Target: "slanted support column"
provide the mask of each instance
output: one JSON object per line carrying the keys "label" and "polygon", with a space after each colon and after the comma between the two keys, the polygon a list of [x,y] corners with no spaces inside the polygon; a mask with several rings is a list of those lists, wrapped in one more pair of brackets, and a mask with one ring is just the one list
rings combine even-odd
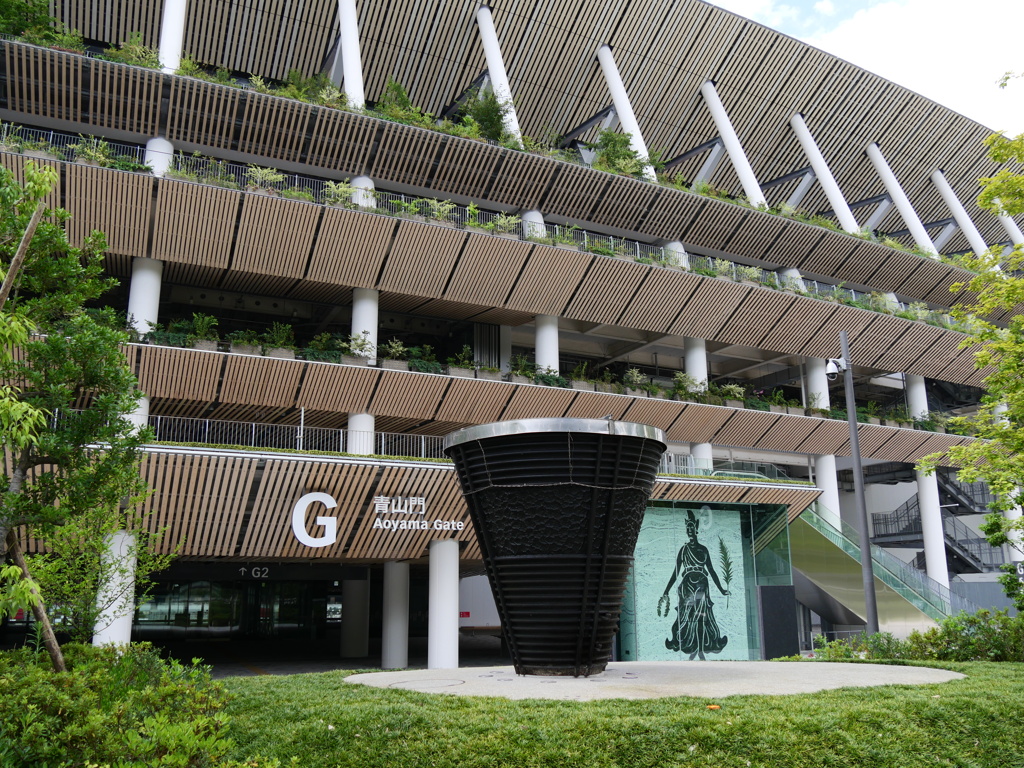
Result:
{"label": "slanted support column", "polygon": [[383,599],[382,654],[381,666],[385,669],[400,669],[408,667],[409,603],[409,563],[392,561],[384,563]]}
{"label": "slanted support column", "polygon": [[[366,336],[373,349],[371,357],[375,357],[378,340],[378,311],[379,291],[372,289],[354,287],[351,329],[351,335],[357,337]],[[366,455],[374,453],[375,419],[374,414],[350,412],[348,423],[348,439],[347,452],[359,455]]]}
{"label": "slanted support column", "polygon": [[[611,47],[603,44],[598,51],[598,59],[617,114],[623,130],[630,138],[630,148],[646,161],[649,157],[649,153],[628,95],[615,61]],[[656,181],[656,175],[650,164],[646,163],[643,170],[644,177],[650,181]]]}
{"label": "slanted support column", "polygon": [[144,162],[151,167],[153,175],[157,177],[163,177],[173,161],[174,147],[166,138],[156,137],[149,140],[146,145],[144,157]]}
{"label": "slanted support column", "polygon": [[941,508],[937,479],[934,474],[927,475],[917,470],[916,475],[919,507],[921,515],[926,569],[928,577],[948,588],[949,582]]}
{"label": "slanted support column", "polygon": [[428,669],[456,669],[459,664],[458,640],[459,592],[459,545],[455,539],[433,540],[428,545],[429,558],[428,611]]}
{"label": "slanted support column", "polygon": [[827,198],[840,224],[844,230],[850,233],[859,232],[859,227],[825,159],[813,138],[801,114],[795,112],[790,119],[790,123]]}
{"label": "slanted support column", "polygon": [[945,177],[942,169],[937,169],[930,174],[932,180],[943,200],[951,212],[953,217],[964,234],[974,252],[979,255],[984,253],[989,249],[987,245],[962,204]]}
{"label": "slanted support column", "polygon": [[136,563],[134,534],[121,530],[108,537],[103,558],[105,583],[101,584],[96,605],[102,609],[94,627],[93,644],[97,646],[106,645],[124,645],[130,643],[135,601],[135,571]]}
{"label": "slanted support column", "polygon": [[872,143],[867,146],[866,152],[881,180],[887,192],[899,211],[916,243],[919,247],[938,256],[938,252],[899,182],[895,176],[876,143]]}
{"label": "slanted support column", "polygon": [[369,615],[369,579],[344,579],[342,583],[342,610],[340,656],[344,658],[363,658],[369,655],[368,631]]}
{"label": "slanted support column", "polygon": [[339,0],[339,39],[334,71],[335,84],[343,87],[349,106],[361,109],[365,107],[365,98],[359,42],[358,16],[355,0]]}
{"label": "slanted support column", "polygon": [[879,203],[875,210],[867,220],[864,225],[864,229],[872,232],[879,227],[894,205],[891,200],[885,199]]}
{"label": "slanted support column", "polygon": [[490,8],[483,5],[477,10],[476,18],[484,50],[492,90],[497,101],[506,107],[503,116],[504,129],[521,143],[521,132],[511,90]]}
{"label": "slanted support column", "polygon": [[719,140],[710,150],[704,162],[694,178],[694,184],[708,181],[717,170],[726,152],[724,144]]}
{"label": "slanted support column", "polygon": [[[837,518],[841,516],[840,495],[835,456],[830,454],[814,456],[815,481],[822,494],[818,501]],[[806,378],[805,382],[806,406],[827,409],[831,407],[827,376],[825,371],[826,360],[818,358],[808,358],[806,364]]]}
{"label": "slanted support column", "polygon": [[1000,213],[998,217],[1008,236],[1014,245],[1024,245],[1024,235],[1014,219],[1010,216],[1004,213]]}
{"label": "slanted support column", "polygon": [[162,71],[172,75],[180,67],[186,18],[187,0],[164,0],[158,45],[158,50]]}
{"label": "slanted support column", "polygon": [[796,188],[787,201],[785,206],[790,209],[797,209],[801,204],[812,187],[816,179],[815,173],[812,171],[804,174]]}
{"label": "slanted support column", "polygon": [[558,372],[560,368],[560,359],[558,329],[558,317],[549,315],[536,315],[535,320],[535,361],[538,372],[553,371]]}
{"label": "slanted support column", "polygon": [[756,207],[768,205],[766,199],[760,187],[753,170],[714,85],[709,79],[701,85],[700,90],[714,121],[749,202]]}

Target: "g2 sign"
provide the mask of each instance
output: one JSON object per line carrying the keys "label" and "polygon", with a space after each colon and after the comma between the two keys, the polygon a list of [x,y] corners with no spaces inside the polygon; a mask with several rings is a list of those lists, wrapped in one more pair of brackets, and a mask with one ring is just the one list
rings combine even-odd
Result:
{"label": "g2 sign", "polygon": [[337,501],[327,493],[319,492],[312,492],[303,496],[297,501],[292,513],[292,530],[299,542],[310,547],[322,547],[334,544],[337,540],[337,518],[330,516],[317,516],[315,520],[316,525],[323,527],[325,533],[316,537],[310,535],[305,526],[305,518],[310,505],[316,502],[320,502],[328,509],[333,509],[337,507]]}

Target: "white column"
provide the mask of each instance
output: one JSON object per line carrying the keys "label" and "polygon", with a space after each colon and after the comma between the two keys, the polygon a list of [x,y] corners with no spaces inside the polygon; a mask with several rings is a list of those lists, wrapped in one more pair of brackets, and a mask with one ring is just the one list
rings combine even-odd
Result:
{"label": "white column", "polygon": [[497,101],[506,107],[502,117],[505,130],[521,142],[521,132],[507,75],[500,47],[500,43],[495,29],[490,9],[486,6],[481,6],[477,11],[476,17],[483,47],[492,89]]}
{"label": "white column", "polygon": [[680,241],[671,241],[664,244],[666,255],[671,265],[688,269],[690,264],[689,255]]}
{"label": "white column", "polygon": [[521,217],[522,219],[524,235],[528,238],[532,237],[539,238],[543,238],[547,236],[547,228],[542,213],[538,210],[531,210],[523,213]]}
{"label": "white column", "polygon": [[108,537],[106,550],[102,559],[103,567],[102,581],[97,598],[97,607],[101,609],[94,628],[93,645],[122,645],[130,643],[135,601],[135,571],[136,563],[134,534],[121,530]]}
{"label": "white column", "polygon": [[876,143],[872,143],[867,146],[866,151],[887,192],[899,211],[917,245],[921,248],[937,255],[937,251],[922,223],[899,182],[895,176]]}
{"label": "white column", "polygon": [[369,590],[369,579],[344,579],[342,583],[342,610],[340,656],[344,658],[363,658],[368,656]]}
{"label": "white column", "polygon": [[351,179],[349,183],[353,188],[352,200],[355,205],[364,208],[376,208],[375,184],[369,176],[356,176]]}
{"label": "white column", "polygon": [[916,474],[919,506],[921,514],[926,570],[928,577],[948,588],[949,582],[942,517],[937,479],[934,474],[928,476],[918,470]]}
{"label": "white column", "polygon": [[459,663],[459,545],[455,539],[433,540],[429,543],[428,653],[427,669],[456,669]]}
{"label": "white column", "polygon": [[701,385],[701,389],[707,389],[708,371],[706,349],[706,343],[704,339],[685,337],[684,342],[684,360],[685,372]]}
{"label": "white column", "polygon": [[852,233],[860,231],[857,223],[825,159],[813,138],[801,114],[795,112],[790,119],[790,123],[819,182],[840,224],[845,231]]}
{"label": "white column", "polygon": [[[631,149],[636,152],[638,156],[646,160],[649,154],[627,92],[616,64],[612,50],[608,45],[602,45],[598,50],[598,59],[617,114],[624,133],[629,136]],[[650,181],[656,181],[656,175],[650,164],[645,164],[643,171],[644,177]]]}
{"label": "white column", "polygon": [[1006,231],[1011,241],[1015,245],[1020,245],[1024,244],[1024,235],[1014,219],[1009,215],[1001,213],[998,216],[1000,222]]}
{"label": "white column", "polygon": [[756,207],[768,204],[747,157],[712,81],[708,80],[701,85],[700,90],[707,105],[749,202]]}
{"label": "white column", "polygon": [[806,389],[808,397],[807,406],[824,409],[831,408],[828,381],[825,370],[827,361],[819,358],[808,358],[806,364]]}
{"label": "white column", "polygon": [[507,325],[499,325],[499,366],[504,373],[510,371],[512,352],[512,327]]}
{"label": "white column", "polygon": [[780,281],[785,287],[789,287],[801,291],[805,291],[806,287],[801,274],[799,270],[795,268],[783,268],[778,270],[778,273],[782,279]]}
{"label": "white column", "polygon": [[558,316],[546,315],[536,315],[535,320],[535,361],[538,372],[553,371],[557,373],[560,369],[559,354]]}
{"label": "white column", "polygon": [[924,377],[912,374],[905,374],[905,382],[908,410],[912,419],[918,420],[927,418],[929,410],[928,406],[926,385]]}
{"label": "white column", "polygon": [[151,167],[153,175],[157,177],[163,177],[166,171],[169,169],[173,159],[174,149],[173,145],[166,138],[156,137],[148,140],[146,145],[144,157],[144,162]]}
{"label": "white column", "polygon": [[385,669],[399,669],[408,667],[409,603],[409,564],[405,562],[384,562],[383,599],[382,651],[381,667]]}
{"label": "white column", "polygon": [[816,179],[816,175],[813,171],[809,171],[802,176],[800,181],[792,194],[786,201],[785,206],[790,209],[797,209],[801,204],[813,185]]}
{"label": "white column", "polygon": [[988,247],[977,228],[969,216],[966,210],[946,179],[942,170],[937,168],[931,175],[932,180],[953,216],[975,253],[980,255],[986,252]]}
{"label": "white column", "polygon": [[133,260],[127,312],[129,321],[136,332],[140,335],[148,333],[157,322],[162,281],[163,264],[161,260],[139,257]]}
{"label": "white column", "polygon": [[163,73],[173,74],[180,66],[186,17],[187,0],[164,0],[158,45],[158,51]]}
{"label": "white column", "polygon": [[365,107],[365,99],[359,42],[358,18],[355,0],[339,0],[339,42],[344,89],[349,106],[359,109]]}
{"label": "white column", "polygon": [[714,174],[725,155],[726,150],[723,143],[720,141],[710,149],[707,157],[698,172],[694,178],[694,182],[705,182]]}
{"label": "white column", "polygon": [[[374,359],[378,340],[378,313],[379,291],[365,288],[354,288],[351,330],[351,335],[358,337],[365,333],[372,346]],[[375,419],[373,414],[350,412],[348,423],[348,452],[359,455],[374,454]]]}
{"label": "white column", "polygon": [[[815,477],[816,485],[823,492],[819,498],[820,504],[831,512],[836,520],[841,519],[840,496],[835,456],[830,454],[814,456]],[[826,517],[827,520],[832,521],[831,517]]]}

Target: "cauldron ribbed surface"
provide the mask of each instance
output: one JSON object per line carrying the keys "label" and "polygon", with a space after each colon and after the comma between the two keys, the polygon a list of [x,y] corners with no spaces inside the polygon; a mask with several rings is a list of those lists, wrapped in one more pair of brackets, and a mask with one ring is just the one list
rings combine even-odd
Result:
{"label": "cauldron ribbed surface", "polygon": [[453,459],[481,547],[485,564],[515,668],[519,674],[588,675],[603,671],[609,658],[637,536],[665,446],[661,430],[645,425],[604,420],[572,419],[533,419],[490,424],[461,430],[446,437],[445,452]]}

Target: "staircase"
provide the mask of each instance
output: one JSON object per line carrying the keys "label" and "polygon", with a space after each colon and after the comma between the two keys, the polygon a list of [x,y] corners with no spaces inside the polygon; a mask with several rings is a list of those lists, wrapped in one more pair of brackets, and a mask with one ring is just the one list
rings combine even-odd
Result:
{"label": "staircase", "polygon": [[[871,552],[874,575],[876,580],[876,592],[879,602],[879,615],[885,625],[886,595],[879,592],[877,586],[879,582],[919,611],[937,622],[961,611],[976,612],[980,607],[950,590],[878,546],[871,545]],[[812,528],[858,564],[860,560],[859,533],[833,513],[817,504],[801,513],[798,520]],[[855,593],[860,584],[818,584],[830,594]]]}

